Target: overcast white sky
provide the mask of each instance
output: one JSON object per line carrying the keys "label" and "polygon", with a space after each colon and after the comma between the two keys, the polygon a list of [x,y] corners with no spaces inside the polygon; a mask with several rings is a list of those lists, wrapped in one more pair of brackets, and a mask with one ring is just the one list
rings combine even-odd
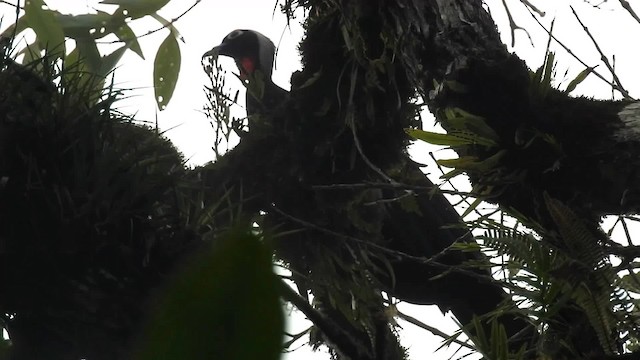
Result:
{"label": "overcast white sky", "polygon": [[[166,134],[193,164],[201,164],[214,159],[211,149],[213,133],[207,120],[200,112],[205,102],[203,87],[207,80],[200,63],[202,54],[221,41],[229,31],[239,28],[255,29],[270,37],[279,47],[273,81],[288,89],[290,74],[300,68],[296,45],[302,35],[301,26],[295,22],[289,29],[284,18],[277,10],[273,12],[274,0],[204,0],[175,24],[187,42],[180,44],[183,61],[178,85],[171,102],[165,111],[157,112],[151,88],[152,62],[158,45],[167,33],[162,31],[146,38],[141,42],[147,61],[143,62],[133,53],[127,54],[114,79],[122,87],[143,88],[121,104],[121,110],[137,114],[136,119],[155,122],[156,116],[162,129],[169,129]],[[637,70],[640,27],[620,6],[617,0],[604,1],[599,9],[581,0],[565,1],[535,0],[531,2],[547,12],[544,22],[547,26],[556,17],[554,34],[590,65],[601,64],[597,69],[610,78],[591,42],[571,13],[568,5],[572,4],[608,56],[616,54],[616,67],[623,83],[634,97],[640,96],[640,74]],[[510,0],[509,4],[516,22],[528,30],[534,41],[533,46],[524,31],[516,31],[516,46],[513,50],[533,68],[539,67],[544,59],[547,35],[531,18],[518,1]],[[411,359],[448,359],[453,350],[441,350],[433,354],[440,344],[441,339],[400,320],[402,344],[410,349]],[[437,308],[406,305],[400,309],[451,334],[456,328],[453,321],[442,316]],[[564,80],[561,89],[578,73],[585,69],[563,51],[558,49],[558,80]],[[574,93],[604,98],[611,98],[611,89],[602,81],[591,75]],[[96,2],[85,0],[48,0],[50,7],[65,12],[80,12],[88,10]],[[511,43],[507,19],[500,0],[488,0],[492,14],[498,23],[504,43]],[[196,0],[175,0],[160,12],[167,18],[176,17]],[[308,350],[302,349],[285,358],[328,360],[327,353],[308,354]],[[422,143],[412,148],[412,155],[420,162],[426,162],[428,147]],[[131,24],[142,33],[159,25],[152,20]],[[228,58],[224,63],[228,72],[235,71],[235,65]],[[0,14],[9,14],[4,25],[12,12],[6,5],[0,5]],[[239,81],[232,79],[227,84],[241,89]],[[296,322],[296,329],[304,328],[303,324]],[[426,128],[432,124],[430,120],[425,123]],[[560,48],[553,42],[552,49]],[[602,1],[591,1],[596,5]],[[568,69],[568,76],[563,75]]]}

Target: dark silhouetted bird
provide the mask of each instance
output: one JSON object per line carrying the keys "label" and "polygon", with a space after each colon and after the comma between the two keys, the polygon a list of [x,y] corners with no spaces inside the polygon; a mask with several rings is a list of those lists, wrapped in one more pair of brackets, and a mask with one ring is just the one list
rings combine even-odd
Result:
{"label": "dark silhouetted bird", "polygon": [[261,33],[251,30],[239,30],[231,31],[223,40],[222,43],[204,54],[203,57],[223,55],[234,59],[240,72],[240,79],[247,85],[246,106],[248,116],[258,113],[268,112],[284,102],[288,93],[272,81],[272,70],[274,65],[275,53],[276,48],[272,41]]}

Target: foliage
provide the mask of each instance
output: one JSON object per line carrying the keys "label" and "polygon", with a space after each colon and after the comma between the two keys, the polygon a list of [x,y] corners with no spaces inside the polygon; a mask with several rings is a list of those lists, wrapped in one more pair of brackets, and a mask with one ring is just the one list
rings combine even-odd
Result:
{"label": "foliage", "polygon": [[[420,140],[454,149],[460,155],[457,159],[438,160],[438,164],[454,169],[442,176],[447,180],[461,174],[468,174],[475,185],[470,195],[460,194],[471,203],[470,209],[475,211],[482,200],[497,202],[501,210],[517,219],[516,223],[505,225],[490,220],[492,213],[469,224],[476,230],[484,229],[484,235],[477,237],[483,240],[485,249],[494,254],[494,260],[506,273],[504,283],[518,303],[519,309],[535,322],[541,333],[537,346],[541,354],[552,356],[560,352],[565,352],[576,358],[583,356],[569,340],[557,344],[557,338],[570,331],[590,327],[604,354],[610,355],[623,353],[632,348],[640,336],[639,329],[637,286],[625,278],[636,276],[637,266],[613,266],[626,260],[617,254],[622,246],[611,240],[593,221],[594,214],[584,207],[589,203],[589,198],[576,196],[567,203],[550,195],[548,191],[564,196],[561,192],[551,186],[536,188],[540,184],[527,178],[533,175],[539,179],[546,173],[556,173],[573,165],[566,159],[577,146],[561,135],[552,127],[533,122],[525,123],[515,130],[515,139],[505,137],[487,115],[472,114],[457,108],[439,108],[439,120],[448,133],[440,134],[418,130],[406,130],[410,135]],[[548,52],[542,66],[537,71],[531,71],[527,86],[529,103],[541,114],[545,113],[544,106],[559,106],[559,99],[571,91],[591,72],[590,67],[583,71],[561,92],[554,88],[555,68],[554,53]],[[526,206],[500,198],[509,196],[517,190],[532,196],[525,199],[537,209],[533,212]],[[441,94],[465,94],[471,91],[469,86],[445,86],[436,87]],[[490,341],[479,340],[478,347],[483,354],[487,354],[486,348],[500,341],[500,335]],[[581,151],[579,156],[586,157],[593,155]],[[524,223],[529,229],[517,230]],[[582,126],[595,126],[584,121]],[[468,216],[472,211],[468,210],[462,216]],[[544,162],[540,161],[544,156],[549,156]],[[554,118],[560,124],[562,119]],[[553,181],[559,182],[557,175]]]}
{"label": "foliage", "polygon": [[[580,340],[603,357],[638,349],[637,272],[634,249],[616,244],[598,228],[599,213],[579,204],[584,192],[565,194],[549,184],[531,181],[531,177],[565,171],[572,143],[550,130],[558,109],[569,104],[572,110],[594,102],[566,97],[593,69],[587,67],[562,92],[552,88],[555,55],[549,52],[541,69],[503,79],[522,64],[512,57],[499,66],[450,59],[451,54],[420,56],[430,44],[414,26],[428,24],[422,12],[398,10],[404,6],[371,8],[372,1],[286,1],[282,10],[291,15],[296,5],[309,9],[307,40],[301,46],[306,66],[294,88],[298,107],[287,118],[284,137],[262,138],[253,149],[246,140],[215,164],[188,170],[181,156],[159,132],[112,110],[119,92],[104,86],[105,77],[128,48],[142,56],[139,44],[126,21],[151,14],[171,32],[159,50],[154,75],[160,108],[169,101],[179,69],[179,36],[173,25],[156,14],[168,1],[102,1],[119,6],[112,16],[103,12],[72,17],[43,8],[41,0],[27,3],[24,15],[7,33],[33,28],[38,40],[21,51],[23,66],[8,57],[10,45],[3,43],[0,98],[0,189],[1,284],[0,313],[12,339],[12,358],[123,358],[135,347],[139,359],[189,357],[278,358],[283,323],[277,290],[314,322],[310,342],[332,346],[332,355],[371,358],[383,350],[386,358],[399,359],[408,356],[398,341],[393,300],[382,296],[380,289],[393,292],[403,279],[396,276],[403,264],[414,262],[431,270],[416,285],[437,284],[436,295],[447,293],[447,275],[504,285],[513,298],[464,326],[477,352],[489,359],[581,357]],[[454,190],[469,206],[462,216],[480,213],[481,199],[499,203],[500,208],[466,223],[482,242],[467,241],[468,229],[454,221],[428,229],[431,221],[446,213],[447,206],[434,207],[441,195],[420,173],[421,183],[405,173],[418,167],[405,159],[406,132],[419,139],[453,148],[461,157],[439,162],[454,169],[445,179],[466,172],[475,183],[471,196]],[[233,133],[244,134],[246,120],[230,118],[228,106],[236,97],[224,96],[224,75],[214,62],[208,112],[218,121],[215,149]],[[506,100],[523,95],[540,122],[511,127],[523,113],[492,112],[464,98],[478,96],[476,74],[483,93],[508,85]],[[447,134],[417,130],[416,112],[418,97],[430,102]],[[271,269],[271,241],[299,290],[299,294],[283,291]],[[525,342],[516,343],[507,332],[505,317],[514,313],[536,326]],[[101,58],[95,42],[107,34],[114,34],[125,44]],[[412,245],[431,246],[427,255],[390,247],[407,232]],[[67,37],[77,41],[74,51],[43,51]],[[486,295],[468,287],[463,300],[479,303]],[[456,240],[441,247],[439,236],[423,236],[425,227],[430,235],[451,232]],[[505,194],[525,197],[528,207],[504,200]],[[599,111],[619,108],[617,103],[595,103]],[[457,292],[442,306],[456,311]],[[250,167],[233,161],[252,154]],[[584,156],[586,164],[601,164],[601,158]],[[496,280],[488,275],[492,264],[500,270]],[[323,57],[314,48],[318,33]],[[335,103],[320,94],[338,94]],[[517,220],[503,222],[503,213]],[[520,167],[528,159],[533,169]],[[480,247],[492,262],[478,254]],[[149,303],[154,310],[146,320]],[[148,326],[139,334],[140,322]],[[456,334],[446,344],[458,341]]]}
{"label": "foliage", "polygon": [[[147,306],[154,303],[163,304],[173,313],[184,292],[198,295],[201,307],[178,307],[191,313],[178,315],[179,326],[168,333],[149,332],[152,343],[145,351],[158,351],[167,342],[165,336],[180,334],[176,329],[198,327],[203,319],[222,314],[234,320],[244,317],[244,326],[253,329],[258,315],[268,320],[254,338],[256,346],[246,348],[277,359],[281,344],[282,316],[268,253],[253,235],[220,235],[226,227],[212,226],[214,217],[225,213],[224,193],[217,199],[203,182],[198,169],[188,169],[181,154],[158,131],[112,109],[121,94],[113,89],[95,89],[103,80],[99,75],[88,73],[82,64],[61,62],[55,55],[45,55],[23,67],[8,56],[11,43],[3,41],[0,63],[0,171],[0,237],[2,241],[0,282],[3,287],[0,302],[1,322],[10,335],[10,359],[64,359],[75,358],[112,359],[128,357],[139,335],[140,325],[148,315]],[[212,334],[201,332],[206,338],[192,354],[218,352],[221,342],[210,341]],[[226,343],[247,343],[246,333],[233,333],[229,327]],[[169,278],[179,285],[160,295],[155,293]],[[191,254],[201,251],[205,262],[190,263]],[[245,270],[246,283],[236,282],[237,268]],[[186,344],[177,342],[172,350],[184,351]],[[183,266],[186,270],[183,276],[171,274]],[[248,228],[238,228],[238,234],[248,233]],[[188,338],[194,340],[192,332],[185,330]],[[225,292],[236,289],[236,295]],[[221,284],[236,284],[235,288]]]}
{"label": "foliage", "polygon": [[[240,136],[246,131],[247,125],[246,119],[231,117],[231,106],[237,103],[239,91],[236,91],[234,95],[227,94],[228,90],[225,87],[225,81],[226,73],[221,67],[216,58],[211,58],[210,63],[204,65],[206,72],[209,76],[211,86],[205,86],[205,92],[207,99],[204,110],[208,118],[212,120],[211,125],[215,132],[214,141],[212,148],[216,157],[219,157],[227,151],[234,136]],[[223,148],[224,144],[228,147]]]}
{"label": "foliage", "polygon": [[[175,359],[179,358],[200,359],[276,359],[280,358],[282,333],[284,329],[283,311],[277,290],[275,275],[271,271],[271,254],[257,236],[235,230],[220,237],[211,249],[205,249],[186,265],[169,284],[166,296],[162,297],[156,305],[139,353],[135,359]],[[187,331],[176,331],[176,329],[190,329]]]}
{"label": "foliage", "polygon": [[[33,30],[36,36],[33,42],[15,50],[14,58],[21,59],[21,64],[28,64],[40,57],[45,53],[50,57],[63,58],[67,66],[72,67],[83,66],[85,70],[104,79],[116,67],[127,50],[131,50],[143,59],[145,58],[138,39],[145,36],[166,28],[170,31],[156,53],[154,63],[153,81],[158,109],[163,110],[170,101],[179,75],[181,55],[178,40],[183,40],[174,24],[184,13],[172,20],[167,20],[158,13],[170,0],[146,0],[142,1],[120,0],[103,0],[98,3],[103,6],[116,6],[112,13],[97,9],[93,12],[77,15],[64,14],[48,8],[44,0],[28,0],[22,9],[19,5],[19,0],[15,6],[16,21],[2,32],[0,36],[13,38],[28,29]],[[148,15],[161,24],[161,28],[150,31],[143,35],[136,34],[129,24]],[[118,48],[103,55],[107,46],[99,46],[102,41],[104,45],[109,45],[110,41],[104,42],[110,36],[117,37]],[[75,47],[70,52],[66,49],[69,39],[74,41]],[[103,89],[105,83],[102,81],[95,84],[94,90]],[[199,1],[196,1],[185,13],[192,9]]]}

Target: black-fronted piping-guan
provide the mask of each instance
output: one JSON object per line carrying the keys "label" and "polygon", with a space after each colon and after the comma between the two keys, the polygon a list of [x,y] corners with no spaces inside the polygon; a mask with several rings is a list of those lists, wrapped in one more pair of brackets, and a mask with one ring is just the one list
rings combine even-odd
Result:
{"label": "black-fronted piping-guan", "polygon": [[244,82],[255,76],[261,76],[264,89],[260,91],[252,92],[248,91],[246,99],[246,108],[248,116],[267,111],[276,107],[282,103],[287,96],[287,91],[273,83],[271,76],[275,58],[275,46],[271,40],[259,32],[248,30],[234,30],[225,37],[220,45],[216,46],[202,56],[204,57],[222,55],[230,57],[234,59],[240,72],[240,77]]}
{"label": "black-fronted piping-guan", "polygon": [[[451,310],[462,324],[470,323],[474,315],[481,316],[496,309],[508,296],[499,284],[493,281],[488,271],[475,269],[459,271],[465,261],[483,259],[482,254],[447,250],[454,242],[474,242],[474,238],[462,224],[459,215],[448,201],[422,172],[417,164],[406,158],[396,160],[402,170],[398,172],[397,182],[411,186],[433,189],[420,195],[415,194],[417,208],[410,210],[399,201],[374,201],[360,199],[369,204],[360,206],[363,212],[376,213],[372,217],[378,221],[377,234],[383,245],[396,254],[404,253],[410,256],[387,256],[393,275],[372,271],[382,289],[400,300],[418,304],[436,304],[444,311]],[[227,35],[220,44],[202,56],[222,55],[232,57],[238,66],[241,79],[246,82],[259,75],[264,85],[261,97],[247,90],[247,117],[265,113],[272,117],[285,117],[289,120],[303,118],[299,113],[308,109],[296,103],[303,95],[294,88],[290,95],[271,80],[275,51],[275,45],[265,36],[253,30],[235,30]],[[505,315],[500,320],[511,337],[528,326],[524,320]],[[305,130],[304,124],[287,129],[299,132],[289,138],[299,139],[306,134],[318,135],[323,128],[315,122],[312,130]],[[325,169],[316,173],[331,173],[331,164],[324,164],[309,158],[314,156],[314,150],[294,159],[314,164]],[[283,259],[294,267],[294,272],[305,273],[305,262],[311,261],[313,254],[308,254],[302,259]],[[408,191],[390,188],[379,191],[381,198],[390,199],[401,197]],[[313,201],[318,198],[313,195],[306,199],[310,208],[304,210],[307,219],[313,218],[313,211],[323,211]],[[309,181],[308,191],[312,192],[313,174],[290,174]],[[366,177],[359,178],[353,170],[345,179],[353,181],[366,182]],[[278,204],[289,200],[265,199],[264,204]],[[314,96],[330,98],[336,91],[314,94]],[[315,146],[307,144],[307,149],[316,149],[331,141],[324,138],[323,143]],[[427,259],[439,254],[436,265],[419,259]],[[345,227],[324,223],[325,227],[344,231]],[[285,255],[304,253],[305,248]],[[333,180],[337,183],[345,180],[344,176]],[[322,121],[340,121],[327,117]],[[286,149],[288,142],[277,145]],[[343,148],[337,146],[331,151],[336,152]],[[264,149],[267,153],[275,149]],[[294,241],[292,246],[300,245]],[[295,153],[299,149],[290,149]],[[303,139],[308,142],[314,139]]]}

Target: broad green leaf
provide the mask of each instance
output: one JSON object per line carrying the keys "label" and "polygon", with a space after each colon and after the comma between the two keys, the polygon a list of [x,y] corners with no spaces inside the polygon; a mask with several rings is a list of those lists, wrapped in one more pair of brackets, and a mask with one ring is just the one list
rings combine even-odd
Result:
{"label": "broad green leaf", "polygon": [[483,200],[480,198],[476,198],[463,213],[460,218],[464,218],[472,212],[481,204]]}
{"label": "broad green leaf", "polygon": [[92,34],[92,37],[98,38],[106,35],[106,33],[99,34],[101,28],[106,28],[112,20],[112,15],[103,11],[99,11],[95,14],[82,14],[76,15],[60,14],[56,14],[56,18],[64,30],[64,31],[67,36],[72,37],[88,35],[91,30],[93,30],[97,33]]}
{"label": "broad green leaf", "polygon": [[466,171],[473,171],[486,173],[493,170],[500,165],[502,160],[508,151],[503,149],[491,156],[480,161],[477,157],[471,156],[465,156],[454,159],[445,159],[437,160],[438,164],[445,167]]}
{"label": "broad green leaf", "polygon": [[164,296],[155,307],[143,337],[142,346],[135,359],[140,360],[206,359],[243,360],[261,359],[266,360],[278,359],[281,351],[284,322],[283,312],[279,297],[279,283],[272,270],[271,253],[257,237],[246,232],[235,231],[219,238],[212,248],[204,250],[181,270],[170,284]]}
{"label": "broad green leaf", "polygon": [[79,58],[79,51],[77,47],[76,47],[68,54],[66,56],[64,60],[63,65],[65,68],[69,68],[76,65],[77,62],[78,64]]}
{"label": "broad green leaf", "polygon": [[57,18],[64,30],[67,36],[75,39],[81,37],[85,37],[89,36],[96,39],[112,34],[116,35],[118,39],[128,45],[137,54],[144,59],[141,48],[136,35],[131,28],[126,22],[126,16],[115,14],[113,15],[99,10],[96,14],[89,14],[73,15],[59,14]]}
{"label": "broad green leaf", "polygon": [[178,30],[173,24],[172,22],[164,18],[158,14],[157,13],[153,13],[149,15],[160,23],[163,27],[169,29],[173,35],[176,39],[179,39],[184,42],[184,40],[180,34]]}
{"label": "broad green leaf", "polygon": [[29,26],[36,34],[41,47],[50,50],[55,50],[63,55],[65,54],[64,47],[64,42],[65,38],[63,29],[57,19],[54,11],[44,9],[45,5],[44,0],[26,0],[25,5],[25,14],[24,16]]}
{"label": "broad green leaf", "polygon": [[585,80],[587,76],[593,72],[594,68],[592,67],[587,67],[574,78],[569,84],[565,90],[565,93],[569,93],[573,91],[577,86],[578,85]]}
{"label": "broad green leaf", "polygon": [[128,45],[131,50],[133,51],[143,59],[145,59],[140,45],[138,39],[136,35],[126,22],[123,22],[118,28],[115,32],[115,34],[119,39],[121,41]]}
{"label": "broad green leaf", "polygon": [[101,66],[98,72],[98,75],[105,77],[113,70],[123,55],[129,47],[128,45],[124,45],[119,48],[106,56],[102,57]]}
{"label": "broad green leaf", "polygon": [[493,190],[493,186],[474,186],[471,192],[472,194],[476,194],[476,198],[463,213],[461,216],[463,218],[470,214],[472,212],[484,201],[485,195],[491,194]]}
{"label": "broad green leaf", "polygon": [[406,129],[407,134],[416,139],[424,141],[428,143],[436,145],[455,146],[465,145],[468,143],[466,141],[462,141],[454,136],[447,134],[435,133],[417,129]]}
{"label": "broad green leaf", "polygon": [[472,114],[461,109],[453,107],[455,108],[446,108],[444,111],[444,115],[446,119],[447,128],[452,128],[456,130],[471,132],[480,136],[481,137],[490,139],[498,142],[500,138],[494,130],[494,129],[487,125],[483,117]]}
{"label": "broad green leaf", "polygon": [[480,136],[476,134],[463,132],[451,132],[447,134],[437,133],[416,129],[406,129],[407,134],[419,140],[421,140],[431,144],[453,147],[468,145],[480,145],[490,147],[497,145],[495,141]]}
{"label": "broad green leaf", "polygon": [[455,177],[464,173],[464,171],[458,169],[454,169],[454,170],[448,172],[440,176],[440,179],[447,180],[451,179]]}
{"label": "broad green leaf", "polygon": [[69,53],[65,58],[63,64],[63,70],[62,75],[63,83],[65,87],[69,84],[73,84],[78,83],[77,79],[85,70],[85,63],[80,61],[78,48],[77,47]]}
{"label": "broad green leaf", "polygon": [[441,159],[437,160],[437,164],[445,167],[457,169],[467,169],[472,168],[479,163],[479,159],[474,156],[464,156],[459,158],[453,159]]}
{"label": "broad green leaf", "polygon": [[0,32],[0,36],[9,38],[13,38],[14,33],[17,34],[21,33],[23,31],[29,27],[27,20],[24,16],[21,16],[16,22],[11,25],[1,33]]}
{"label": "broad green leaf", "polygon": [[95,40],[87,34],[88,35],[76,38],[76,47],[79,51],[79,55],[78,59],[83,62],[84,62],[88,70],[94,73],[98,73],[102,66],[102,58],[97,47]]}
{"label": "broad green leaf", "polygon": [[100,2],[103,4],[118,5],[121,7],[116,12],[124,13],[126,10],[126,15],[131,18],[135,19],[149,15],[150,15],[156,12],[166,5],[170,0],[104,0]]}
{"label": "broad green leaf", "polygon": [[181,59],[180,49],[177,40],[171,32],[160,46],[156,55],[154,62],[154,69],[153,73],[155,96],[158,107],[161,111],[165,109],[173,94],[177,81],[180,69]]}

